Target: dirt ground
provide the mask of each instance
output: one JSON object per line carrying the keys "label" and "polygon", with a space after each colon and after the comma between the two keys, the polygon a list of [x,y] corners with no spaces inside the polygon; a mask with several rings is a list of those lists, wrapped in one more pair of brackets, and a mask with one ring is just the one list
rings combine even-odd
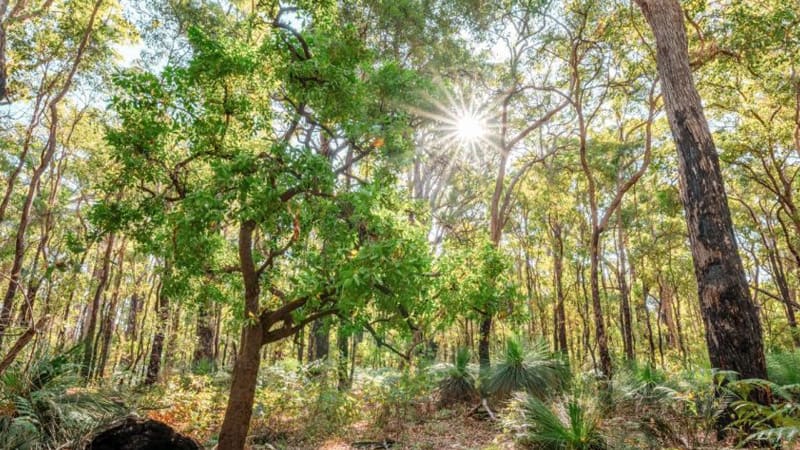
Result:
{"label": "dirt ground", "polygon": [[[327,439],[319,443],[292,444],[285,449],[290,450],[372,450],[384,448],[395,450],[437,450],[441,449],[482,450],[511,450],[515,447],[509,438],[502,433],[498,425],[491,421],[475,419],[467,416],[467,409],[459,408],[452,410],[446,410],[414,423],[394,424],[386,425],[380,429],[366,422],[355,423],[337,437]],[[385,447],[381,445],[385,440],[389,445]]]}

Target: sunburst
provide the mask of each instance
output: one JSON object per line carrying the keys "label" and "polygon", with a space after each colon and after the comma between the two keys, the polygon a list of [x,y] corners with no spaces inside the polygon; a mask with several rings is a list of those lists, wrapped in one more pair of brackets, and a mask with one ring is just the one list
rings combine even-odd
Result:
{"label": "sunburst", "polygon": [[438,135],[434,144],[443,151],[469,159],[474,159],[498,148],[495,130],[494,105],[489,101],[482,99],[475,95],[468,95],[465,89],[448,90],[444,90],[444,102],[429,98],[430,108],[425,109],[417,108],[411,108],[414,113],[430,120],[434,132]]}

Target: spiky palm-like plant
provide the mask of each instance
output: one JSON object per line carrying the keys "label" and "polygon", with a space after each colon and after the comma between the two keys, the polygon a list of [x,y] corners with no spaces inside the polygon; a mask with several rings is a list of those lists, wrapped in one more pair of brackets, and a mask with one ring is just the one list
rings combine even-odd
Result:
{"label": "spiky palm-like plant", "polygon": [[467,348],[459,348],[454,356],[453,362],[445,365],[437,370],[443,374],[443,378],[439,381],[438,389],[440,398],[439,401],[440,406],[446,407],[458,403],[471,402],[476,401],[479,397],[478,391],[476,387],[476,380],[470,370],[469,365],[471,354]]}
{"label": "spiky palm-like plant", "polygon": [[649,364],[641,366],[634,364],[621,370],[614,376],[612,394],[614,395],[613,404],[618,406],[627,405],[631,403],[639,405],[651,403],[660,399],[666,395],[662,387],[666,385],[667,380],[666,376],[660,371]]}
{"label": "spiky palm-like plant", "polygon": [[599,418],[587,408],[574,399],[570,399],[561,405],[561,410],[557,412],[535,397],[530,395],[524,395],[516,400],[521,409],[523,424],[522,441],[533,448],[545,450],[603,450],[607,448],[607,443],[599,428]]}
{"label": "spiky palm-like plant", "polygon": [[544,398],[560,392],[566,387],[570,377],[569,367],[562,358],[550,354],[546,343],[540,342],[527,350],[518,338],[508,338],[503,359],[493,369],[489,375],[486,384],[486,392],[498,398],[508,398],[514,391],[524,391],[537,397]]}

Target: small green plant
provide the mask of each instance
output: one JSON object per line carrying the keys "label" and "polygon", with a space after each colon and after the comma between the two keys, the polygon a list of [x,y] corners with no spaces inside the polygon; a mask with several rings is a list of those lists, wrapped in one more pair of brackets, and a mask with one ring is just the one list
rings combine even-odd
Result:
{"label": "small green plant", "polygon": [[[730,382],[726,389],[738,398],[731,405],[737,418],[731,423],[729,428],[737,432],[746,431],[747,435],[742,437],[740,444],[758,443],[760,445],[783,445],[800,440],[800,388],[800,384],[794,384],[782,386],[767,380],[755,379],[746,379]],[[755,389],[770,392],[773,400],[767,406],[751,400],[751,394]]]}
{"label": "small green plant", "polygon": [[465,348],[459,348],[454,357],[452,363],[435,368],[435,371],[443,375],[438,384],[439,404],[440,407],[448,407],[454,404],[477,401],[479,397],[476,380],[470,370],[469,364],[471,357],[469,350]]}
{"label": "small green plant", "polygon": [[547,450],[602,450],[607,448],[606,440],[600,430],[600,418],[592,409],[573,398],[557,403],[554,410],[539,399],[529,394],[517,396],[512,404],[512,409],[518,410],[516,422],[511,424],[516,430],[518,439],[522,444],[532,448]]}
{"label": "small green plant", "polygon": [[253,416],[259,428],[264,428],[267,434],[294,434],[317,437],[328,435],[341,428],[357,418],[360,412],[355,398],[351,392],[340,392],[336,387],[335,367],[330,364],[313,363],[302,366],[293,361],[288,361],[283,363],[266,367],[261,376],[259,388],[256,392]]}
{"label": "small green plant", "polygon": [[612,381],[612,405],[617,409],[632,409],[636,411],[650,407],[663,398],[667,394],[662,388],[668,385],[666,376],[660,371],[649,364],[641,365],[634,364],[619,371]]}
{"label": "small green plant", "polygon": [[800,351],[796,350],[795,351],[777,352],[768,354],[766,357],[768,376],[769,380],[779,385],[800,384]]}
{"label": "small green plant", "polygon": [[497,398],[508,398],[514,391],[524,391],[537,397],[544,398],[562,391],[568,384],[570,377],[569,367],[561,358],[549,354],[546,342],[539,342],[530,349],[526,349],[518,338],[509,338],[507,342],[503,360],[498,363],[489,375],[486,385],[486,391]]}
{"label": "small green plant", "polygon": [[385,369],[366,374],[364,382],[360,384],[359,388],[363,393],[367,404],[374,405],[372,409],[373,419],[379,428],[390,429],[399,429],[410,423],[414,423],[425,417],[433,415],[435,411],[435,405],[431,400],[435,386],[429,371],[420,371],[413,373],[406,371],[399,372],[391,369]]}
{"label": "small green plant", "polygon": [[121,416],[128,412],[123,404],[100,392],[84,388],[75,388],[83,383],[79,375],[80,366],[71,361],[79,354],[77,348],[58,355],[40,355],[28,370],[9,370],[0,377],[0,448],[28,449],[32,450],[52,448],[74,441],[101,424]]}

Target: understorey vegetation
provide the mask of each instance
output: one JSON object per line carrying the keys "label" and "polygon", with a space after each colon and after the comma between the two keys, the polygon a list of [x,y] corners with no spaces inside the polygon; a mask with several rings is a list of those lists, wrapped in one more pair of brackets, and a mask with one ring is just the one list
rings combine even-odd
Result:
{"label": "understorey vegetation", "polygon": [[142,0],[0,0],[0,449],[210,448],[223,449],[517,449],[793,448],[800,444],[800,204],[800,4],[795,0]]}

